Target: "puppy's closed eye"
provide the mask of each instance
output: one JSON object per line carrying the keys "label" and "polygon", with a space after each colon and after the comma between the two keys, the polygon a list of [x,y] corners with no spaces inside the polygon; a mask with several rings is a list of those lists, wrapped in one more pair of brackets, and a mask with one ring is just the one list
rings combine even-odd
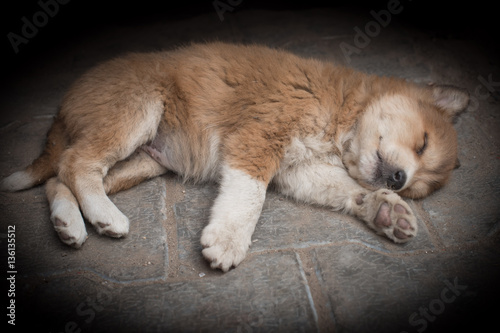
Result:
{"label": "puppy's closed eye", "polygon": [[426,131],[424,134],[424,141],[422,145],[418,148],[417,148],[416,152],[419,156],[423,154],[427,147],[428,143],[428,135]]}

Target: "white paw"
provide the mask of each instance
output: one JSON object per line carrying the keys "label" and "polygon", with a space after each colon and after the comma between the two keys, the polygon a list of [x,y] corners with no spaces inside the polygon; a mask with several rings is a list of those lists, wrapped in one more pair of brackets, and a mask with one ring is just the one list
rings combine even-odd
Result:
{"label": "white paw", "polygon": [[84,221],[77,206],[69,200],[55,200],[51,207],[52,209],[51,220],[58,235],[62,242],[68,245],[76,248],[80,248],[87,238],[87,234]]}
{"label": "white paw", "polygon": [[225,272],[227,272],[231,267],[235,267],[241,263],[245,257],[251,242],[251,233],[247,234],[241,231],[235,232],[224,226],[224,225],[212,223],[207,226],[202,232],[201,243],[204,248],[202,252],[203,256],[211,263],[211,267],[214,269],[218,268]]}
{"label": "white paw", "polygon": [[362,217],[367,223],[371,227],[381,234],[385,235],[396,243],[405,243],[417,235],[417,222],[415,217],[407,203],[403,200],[395,193],[389,190],[382,189],[366,195],[363,199],[362,208],[363,212]]}
{"label": "white paw", "polygon": [[102,197],[87,197],[82,204],[82,210],[84,214],[89,221],[96,229],[99,234],[103,234],[111,237],[118,238],[122,237],[128,234],[129,230],[129,220],[106,196]]}

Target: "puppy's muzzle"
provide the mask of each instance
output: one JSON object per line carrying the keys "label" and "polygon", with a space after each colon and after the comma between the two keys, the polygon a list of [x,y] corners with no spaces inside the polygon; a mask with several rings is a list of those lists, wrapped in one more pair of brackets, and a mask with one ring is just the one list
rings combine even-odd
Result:
{"label": "puppy's muzzle", "polygon": [[392,190],[398,190],[402,188],[405,185],[407,177],[405,171],[403,170],[397,170],[389,175],[387,179],[387,187]]}
{"label": "puppy's muzzle", "polygon": [[374,183],[377,183],[390,189],[395,191],[399,190],[404,187],[407,180],[407,176],[405,171],[396,166],[390,164],[386,162],[378,150],[377,152],[378,160]]}

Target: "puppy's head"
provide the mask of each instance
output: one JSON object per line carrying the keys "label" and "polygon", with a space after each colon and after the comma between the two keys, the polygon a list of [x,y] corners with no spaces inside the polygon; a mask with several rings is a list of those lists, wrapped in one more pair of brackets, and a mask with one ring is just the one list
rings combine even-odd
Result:
{"label": "puppy's head", "polygon": [[453,119],[458,113],[466,108],[469,102],[469,94],[461,89],[449,86],[420,87],[409,85],[394,92],[384,93],[373,99],[367,106],[355,129],[354,136],[343,159],[350,175],[362,185],[370,189],[389,188],[407,197],[418,198],[424,197],[441,187],[447,182],[452,171],[457,165],[457,142],[456,133],[452,125]]}

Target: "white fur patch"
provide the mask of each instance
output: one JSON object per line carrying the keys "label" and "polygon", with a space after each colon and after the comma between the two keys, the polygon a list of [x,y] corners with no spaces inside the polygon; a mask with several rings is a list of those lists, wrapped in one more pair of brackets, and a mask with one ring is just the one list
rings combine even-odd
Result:
{"label": "white fur patch", "polygon": [[[146,100],[141,104],[144,115],[141,120],[131,133],[128,136],[128,147],[133,147],[134,151],[138,144],[138,143],[142,144],[153,139],[156,134],[157,129],[164,111],[162,101],[155,99],[151,100]],[[131,151],[127,156],[131,154]]]}
{"label": "white fur patch", "polygon": [[304,138],[293,138],[290,145],[286,149],[284,158],[281,164],[284,167],[295,165],[308,161],[320,158],[320,159],[329,160],[336,147],[334,142],[322,140],[322,135],[318,135],[314,136],[308,136]]}
{"label": "white fur patch", "polygon": [[352,209],[354,198],[364,190],[349,176],[344,168],[318,160],[294,166],[280,172],[276,176],[273,180],[283,194],[304,202],[326,206],[349,213]]}
{"label": "white fur patch", "polygon": [[4,179],[0,183],[0,191],[7,191],[12,192],[21,190],[29,188],[33,186],[36,181],[28,172],[24,171],[18,171]]}
{"label": "white fur patch", "polygon": [[212,133],[209,139],[209,149],[208,158],[205,164],[203,171],[202,179],[206,180],[207,179],[215,179],[218,173],[219,169],[219,154],[220,140],[218,134]]}
{"label": "white fur patch", "polygon": [[375,153],[377,152],[375,151],[363,151],[360,157],[359,158],[359,172],[363,175],[364,179],[373,179],[374,176],[377,170],[378,158]]}
{"label": "white fur patch", "polygon": [[221,171],[222,179],[219,194],[213,206],[209,225],[203,230],[201,242],[204,247],[203,254],[211,263],[212,268],[220,268],[225,272],[233,266],[237,266],[244,258],[251,243],[251,238],[260,215],[265,198],[267,185],[251,177],[243,171],[224,166]]}
{"label": "white fur patch", "polygon": [[279,171],[275,176],[273,181],[282,193],[301,201],[331,207],[348,213],[352,210],[354,199],[362,190],[359,184],[349,176],[339,156],[334,153],[344,141],[350,138],[350,134],[340,138],[340,143],[322,140],[321,136],[312,136],[301,139],[295,138],[287,148],[283,162]]}

